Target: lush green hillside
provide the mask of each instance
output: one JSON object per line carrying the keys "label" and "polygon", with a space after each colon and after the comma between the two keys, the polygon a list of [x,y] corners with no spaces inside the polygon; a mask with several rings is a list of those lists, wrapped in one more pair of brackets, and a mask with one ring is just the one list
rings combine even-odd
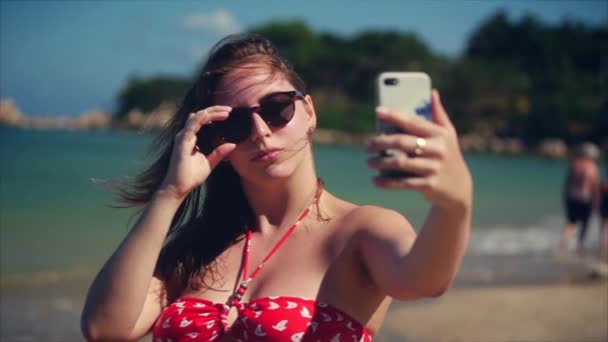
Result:
{"label": "lush green hillside", "polygon": [[[435,52],[413,32],[368,31],[346,37],[327,32],[315,32],[306,23],[299,21],[277,21],[250,29],[270,38],[308,83],[310,93],[315,97],[320,127],[359,132],[371,131],[374,127],[372,109],[374,105],[373,82],[376,75],[383,70],[425,71],[431,75],[435,87],[441,91],[443,99],[461,133],[473,132],[498,136],[519,138],[531,144],[547,137],[559,137],[570,143],[588,139],[598,141],[608,133],[608,25],[592,27],[580,22],[565,21],[557,25],[547,25],[530,16],[514,22],[502,12],[497,12],[479,25],[470,37],[463,55],[449,58]],[[147,111],[165,101],[178,101],[189,85],[190,80],[167,77],[155,77],[150,79],[132,78],[120,93],[118,118],[135,107]]]}

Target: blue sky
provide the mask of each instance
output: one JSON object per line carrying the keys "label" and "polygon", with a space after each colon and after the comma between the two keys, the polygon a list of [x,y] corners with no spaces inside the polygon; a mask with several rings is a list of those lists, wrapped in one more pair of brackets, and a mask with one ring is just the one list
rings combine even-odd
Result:
{"label": "blue sky", "polygon": [[275,19],[304,19],[315,31],[327,31],[346,36],[368,29],[396,29],[402,31],[415,31],[434,51],[454,56],[461,52],[469,35],[483,20],[500,8],[505,9],[511,18],[517,19],[529,12],[547,23],[558,23],[565,17],[596,24],[608,22],[608,0],[533,0],[475,1],[471,0],[349,1],[336,0],[270,1],[143,1],[0,1],[0,98],[12,98],[27,115],[74,115],[96,108],[112,110],[117,93],[131,75],[149,76],[159,74],[190,76],[203,58],[209,46],[226,34],[239,31]]}

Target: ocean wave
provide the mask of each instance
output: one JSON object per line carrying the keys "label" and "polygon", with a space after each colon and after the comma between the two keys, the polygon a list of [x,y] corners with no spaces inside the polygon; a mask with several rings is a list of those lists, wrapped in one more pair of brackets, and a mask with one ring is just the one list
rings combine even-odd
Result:
{"label": "ocean wave", "polygon": [[0,280],[0,289],[4,290],[21,289],[25,287],[54,286],[58,286],[68,284],[74,284],[89,283],[94,276],[97,270],[88,265],[70,265],[63,269],[51,270],[45,270],[31,271],[19,273],[3,274]]}
{"label": "ocean wave", "polygon": [[[551,216],[541,219],[538,223],[526,226],[520,226],[500,225],[481,227],[473,227],[471,234],[467,254],[472,255],[492,255],[503,256],[527,254],[534,255],[551,255],[556,254],[559,250],[559,245],[564,224],[564,219],[558,216]],[[594,249],[599,246],[599,220],[595,217],[590,220],[585,242],[587,248]],[[577,239],[577,235],[571,239],[570,249],[574,249]]]}

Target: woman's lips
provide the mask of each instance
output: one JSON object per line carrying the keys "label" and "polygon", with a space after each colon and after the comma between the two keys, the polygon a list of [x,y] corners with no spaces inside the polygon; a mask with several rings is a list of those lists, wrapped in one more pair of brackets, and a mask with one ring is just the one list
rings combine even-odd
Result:
{"label": "woman's lips", "polygon": [[266,162],[273,161],[277,159],[281,151],[280,149],[271,149],[269,150],[261,151],[254,156],[251,160],[254,162]]}

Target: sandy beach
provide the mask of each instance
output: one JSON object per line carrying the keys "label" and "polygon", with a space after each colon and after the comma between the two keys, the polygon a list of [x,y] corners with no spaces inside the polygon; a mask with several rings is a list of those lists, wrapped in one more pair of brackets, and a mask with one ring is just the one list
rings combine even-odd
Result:
{"label": "sandy beach", "polygon": [[416,303],[395,303],[378,337],[377,341],[524,341],[608,341],[608,281],[595,281],[587,284],[531,286],[511,286],[488,288],[453,289],[440,298]]}
{"label": "sandy beach", "polygon": [[[417,342],[440,341],[537,341],[541,342],[554,341],[580,342],[587,341],[608,341],[608,281],[602,280],[585,284],[559,285],[509,286],[482,288],[453,289],[440,298],[410,303],[394,303],[384,325],[374,341],[380,342],[400,341]],[[78,324],[79,312],[82,306],[82,298],[63,296],[36,299],[24,298],[3,299],[1,341],[52,341],[63,342],[84,340],[79,333]],[[142,341],[151,341],[148,337]]]}
{"label": "sandy beach", "polygon": [[[553,258],[484,258],[485,262],[490,262],[496,272],[479,274],[475,257],[467,259],[452,289],[439,298],[410,302],[394,302],[383,326],[374,340],[380,342],[400,341],[415,342],[444,341],[518,341],[527,342],[566,341],[570,342],[597,341],[608,341],[608,278],[593,273],[581,264],[558,262]],[[55,341],[60,342],[83,341],[79,328],[79,317],[85,293],[93,274],[81,269],[66,276],[50,273],[24,279],[14,278],[4,278],[2,282],[0,308],[0,340],[13,342],[26,341]],[[543,269],[544,273],[533,274],[519,266],[525,261],[535,269]],[[516,274],[513,269],[520,269],[526,273]],[[151,341],[149,337],[142,341]]]}
{"label": "sandy beach", "polygon": [[453,288],[439,298],[406,303],[394,302],[376,341],[380,342],[397,341],[433,342],[437,341],[530,342],[562,341],[567,342],[608,341],[608,264],[594,256],[577,257],[572,254],[558,255],[466,256]]}

